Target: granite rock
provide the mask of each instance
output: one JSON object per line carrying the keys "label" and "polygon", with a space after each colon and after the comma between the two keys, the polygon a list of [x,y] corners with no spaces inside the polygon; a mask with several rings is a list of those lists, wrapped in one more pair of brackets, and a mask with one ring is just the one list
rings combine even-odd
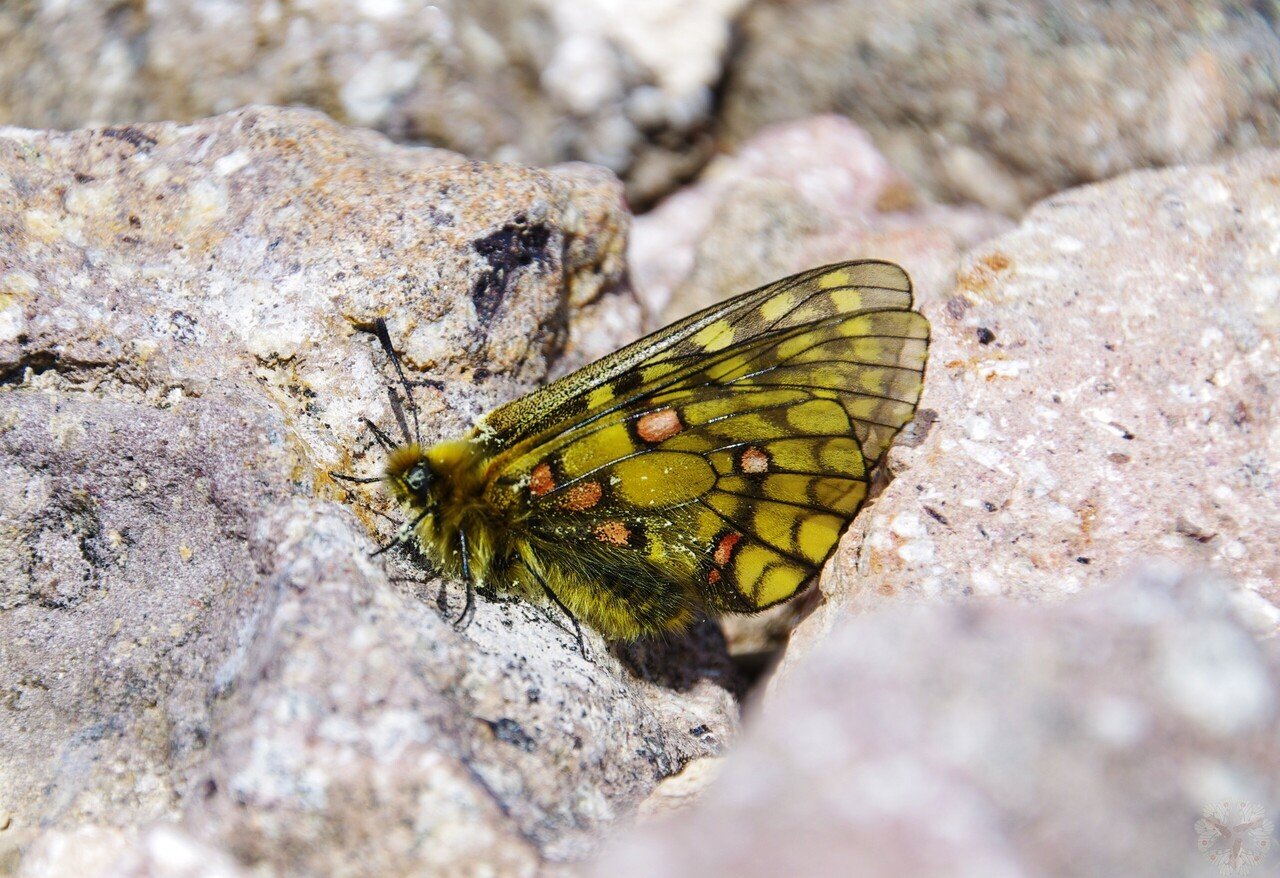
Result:
{"label": "granite rock", "polygon": [[709,165],[696,181],[635,220],[629,252],[631,277],[652,324],[661,325],[740,292],[815,265],[854,258],[878,258],[898,261],[910,271],[916,287],[931,291],[951,285],[961,252],[1011,226],[1002,216],[980,209],[931,204],[912,182],[895,169],[861,130],[842,117],[827,115],[772,126]]}
{"label": "granite rock", "polygon": [[1232,0],[1159,3],[1038,0],[1030,3],[980,0],[923,4],[902,0],[771,0],[753,5],[741,21],[740,49],[731,59],[721,116],[722,136],[734,144],[764,125],[823,112],[842,112],[866,129],[895,164],[939,197],[983,204],[1014,215],[1036,200],[1062,189],[1145,167],[1220,160],[1248,147],[1280,145],[1280,50],[1274,4]]}
{"label": "granite rock", "polygon": [[[736,730],[735,679],[713,627],[665,645],[610,648],[589,631],[585,658],[565,622],[545,607],[483,594],[470,627],[454,628],[461,590],[431,579],[408,556],[367,557],[393,526],[377,515],[378,497],[349,491],[327,475],[334,468],[376,473],[382,457],[361,425],[362,416],[396,430],[385,390],[391,367],[364,325],[384,315],[411,376],[433,381],[417,389],[424,441],[455,434],[476,414],[540,381],[576,334],[576,313],[622,297],[627,216],[615,177],[580,165],[538,170],[470,162],[447,152],[394,146],[374,133],[350,131],[311,111],[251,109],[187,125],[145,124],[64,133],[0,130],[0,682],[0,864],[28,874],[184,874],[156,852],[253,874],[553,874],[591,851],[601,834],[685,763],[717,756]],[[134,871],[96,871],[76,858],[96,848],[129,852]]]}
{"label": "granite rock", "polygon": [[819,641],[838,616],[896,601],[997,595],[1033,601],[1056,600],[1122,574],[1129,565],[1157,556],[1217,569],[1239,585],[1235,596],[1258,634],[1273,635],[1280,624],[1280,355],[1280,254],[1274,245],[1280,232],[1280,152],[1257,151],[1228,164],[1140,173],[1060,194],[1033,209],[1018,228],[966,253],[955,287],[941,299],[925,289],[921,305],[933,324],[930,364],[916,420],[890,452],[887,466],[896,476],[843,540],[821,583],[827,602],[797,630],[788,662]]}
{"label": "granite rock", "polygon": [[166,119],[188,120],[254,103],[312,106],[350,124],[376,128],[400,140],[425,142],[477,157],[545,164],[574,158],[599,163],[625,174],[634,199],[645,200],[666,190],[700,163],[709,149],[714,87],[720,77],[732,20],[745,0],[655,0],[631,6],[612,0],[521,0],[515,3],[408,0],[323,0],[301,4],[251,0],[133,5],[74,0],[57,4],[20,2],[0,4],[0,123],[63,128]]}
{"label": "granite rock", "polygon": [[[725,875],[959,876],[1208,875],[1216,870],[1206,855],[1231,846],[1199,821],[1220,809],[1230,827],[1250,813],[1273,814],[1280,799],[1280,655],[1255,641],[1216,578],[1161,568],[1057,606],[1029,606],[994,600],[895,608],[840,622],[829,638],[781,683],[726,761],[717,783],[692,808],[623,835],[611,843],[591,874],[612,878]],[[1265,832],[1242,842],[1256,855]]]}

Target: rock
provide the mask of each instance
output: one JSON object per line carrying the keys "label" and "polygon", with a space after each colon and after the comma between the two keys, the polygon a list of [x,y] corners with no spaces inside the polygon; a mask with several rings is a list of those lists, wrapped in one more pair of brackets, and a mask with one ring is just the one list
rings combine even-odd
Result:
{"label": "rock", "polygon": [[[439,382],[417,389],[425,442],[455,433],[489,406],[529,389],[552,368],[581,311],[618,297],[628,218],[612,175],[575,165],[541,171],[469,162],[446,152],[393,146],[378,135],[347,130],[310,111],[251,109],[187,125],[141,125],[64,133],[0,129],[0,599],[0,812],[10,815],[0,835],[0,865],[32,874],[188,874],[159,860],[153,846],[215,852],[219,861],[260,874],[551,874],[589,853],[603,831],[689,762],[718,756],[736,731],[735,679],[713,627],[668,644],[611,649],[589,632],[585,659],[566,623],[539,605],[482,594],[471,626],[455,630],[461,590],[432,579],[406,555],[369,559],[371,529],[389,533],[376,492],[350,492],[327,475],[334,468],[376,473],[382,456],[360,424],[363,415],[395,431],[385,387],[392,373],[375,340],[357,328],[384,314],[410,375]],[[105,872],[77,858],[93,849],[128,853],[135,871]]]}
{"label": "rock", "polygon": [[878,152],[864,133],[840,116],[823,116],[775,126],[758,134],[735,153],[717,158],[696,182],[636,219],[629,254],[633,281],[654,325],[661,325],[738,293],[815,265],[852,258],[882,258],[902,262],[918,288],[950,287],[961,251],[1011,226],[1005,219],[984,210],[933,205]]}
{"label": "rock", "polygon": [[991,601],[890,608],[859,618],[843,618],[826,642],[781,683],[726,762],[717,784],[690,809],[613,841],[590,874],[601,876],[812,875],[877,876],[1208,875],[1214,866],[1206,855],[1230,846],[1196,821],[1226,802],[1226,813],[1267,812],[1280,797],[1280,655],[1259,645],[1233,613],[1230,598],[1213,578],[1160,570],[1054,607]]}
{"label": "rock", "polygon": [[866,129],[892,161],[928,190],[943,198],[977,202],[1013,215],[1052,192],[1141,168],[1224,159],[1247,147],[1280,145],[1280,50],[1271,6],[1234,1],[1162,3],[1157,9],[1133,3],[1073,2],[996,3],[972,1],[920,5],[906,0],[884,3],[861,0],[769,0],[753,5],[741,21],[741,48],[732,58],[724,94],[722,134],[731,143],[743,141],[764,125],[823,112],[841,112]]}
{"label": "rock", "polygon": [[922,307],[933,323],[930,363],[916,420],[890,453],[889,467],[896,477],[844,538],[821,583],[827,602],[796,631],[788,661],[817,643],[838,615],[897,601],[997,595],[1033,601],[1056,600],[1122,574],[1129,565],[1154,556],[1216,568],[1241,585],[1237,595],[1258,633],[1273,634],[1280,623],[1280,508],[1277,400],[1280,396],[1280,258],[1274,244],[1280,232],[1280,152],[1257,151],[1225,165],[1140,173],[1059,195],[1034,208],[1018,228],[967,253],[955,288],[942,299],[923,287]]}
{"label": "rock", "polygon": [[379,129],[398,139],[428,143],[477,157],[545,164],[574,158],[603,164],[627,175],[633,200],[651,200],[697,167],[709,152],[713,95],[729,40],[731,21],[746,0],[653,1],[621,13],[610,0],[567,3],[550,0],[474,4],[417,0],[326,0],[301,5],[227,0],[214,4],[105,5],[75,0],[65,4],[6,4],[0,11],[0,123],[63,128],[165,119],[188,120],[253,103],[312,106],[350,124]]}
{"label": "rock", "polygon": [[200,843],[173,826],[161,825],[144,832],[87,826],[68,831],[51,831],[43,835],[23,863],[19,878],[82,878],[86,875],[100,875],[112,878],[246,878],[247,874],[222,852]]}

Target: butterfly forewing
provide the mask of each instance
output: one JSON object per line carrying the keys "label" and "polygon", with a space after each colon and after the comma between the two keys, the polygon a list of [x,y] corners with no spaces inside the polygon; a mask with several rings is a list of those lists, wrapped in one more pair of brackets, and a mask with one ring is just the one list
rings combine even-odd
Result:
{"label": "butterfly forewing", "polygon": [[911,310],[911,284],[901,268],[884,262],[854,262],[814,269],[709,308],[487,416],[478,434],[499,449],[490,468],[488,496],[553,552],[585,548],[602,577],[639,577],[652,588],[682,589],[718,610],[752,611],[787,599],[818,571],[868,494],[868,470],[880,460],[896,432],[913,416],[921,388],[929,335],[927,320]]}

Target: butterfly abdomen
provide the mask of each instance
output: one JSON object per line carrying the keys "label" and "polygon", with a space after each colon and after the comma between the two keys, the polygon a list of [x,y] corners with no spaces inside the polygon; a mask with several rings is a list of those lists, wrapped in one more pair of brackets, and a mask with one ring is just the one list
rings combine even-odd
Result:
{"label": "butterfly abdomen", "polygon": [[517,548],[522,559],[515,571],[516,576],[534,569],[574,615],[585,620],[610,639],[627,641],[664,632],[680,632],[694,621],[703,606],[698,594],[673,576],[669,565],[656,564],[643,554],[622,554],[607,547],[597,548],[589,543],[523,538]]}

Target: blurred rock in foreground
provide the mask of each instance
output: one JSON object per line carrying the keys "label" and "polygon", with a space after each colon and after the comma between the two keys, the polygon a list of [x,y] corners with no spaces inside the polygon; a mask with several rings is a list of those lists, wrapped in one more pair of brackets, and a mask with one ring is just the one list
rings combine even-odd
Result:
{"label": "blurred rock in foreground", "polygon": [[1215,868],[1199,849],[1196,823],[1209,808],[1246,802],[1274,815],[1280,796],[1280,656],[1261,647],[1234,615],[1229,597],[1213,579],[1165,570],[1049,608],[990,601],[889,610],[842,621],[824,644],[784,680],[725,764],[717,784],[692,808],[616,839],[592,874],[617,878],[649,876],[907,875],[988,878],[1091,875],[1166,876],[1212,874]]}
{"label": "blurred rock in foreground", "polygon": [[740,49],[733,57],[724,95],[723,136],[738,143],[764,125],[823,112],[840,112],[864,127],[895,164],[939,197],[983,204],[1013,214],[1050,193],[1138,168],[1222,159],[1255,145],[1280,146],[1280,45],[1275,4],[1226,0],[1143,3],[1090,0],[1018,2],[982,0],[922,4],[908,0],[767,0],[753,5],[742,20]]}
{"label": "blurred rock in foreground", "polygon": [[[716,755],[735,732],[737,711],[722,642],[710,628],[662,647],[611,649],[588,631],[588,662],[560,616],[538,605],[481,595],[470,627],[452,627],[463,597],[402,558],[369,560],[370,535],[345,503],[356,496],[326,476],[331,467],[376,474],[383,458],[359,420],[364,415],[396,432],[385,389],[392,373],[375,340],[355,327],[385,315],[411,375],[441,382],[419,388],[424,441],[458,432],[478,413],[535,385],[573,336],[581,306],[607,300],[619,304],[628,218],[612,174],[576,165],[540,170],[466,162],[454,154],[393,146],[377,135],[347,130],[312,112],[252,109],[187,125],[149,124],[62,133],[0,130],[0,649],[0,865],[29,874],[99,875],[78,856],[127,848],[162,875],[154,850],[200,861],[202,845],[259,874],[529,874],[586,856],[604,830],[689,761]],[[177,821],[190,841],[159,836],[149,826]],[[364,520],[387,534],[396,526],[357,506]]]}

